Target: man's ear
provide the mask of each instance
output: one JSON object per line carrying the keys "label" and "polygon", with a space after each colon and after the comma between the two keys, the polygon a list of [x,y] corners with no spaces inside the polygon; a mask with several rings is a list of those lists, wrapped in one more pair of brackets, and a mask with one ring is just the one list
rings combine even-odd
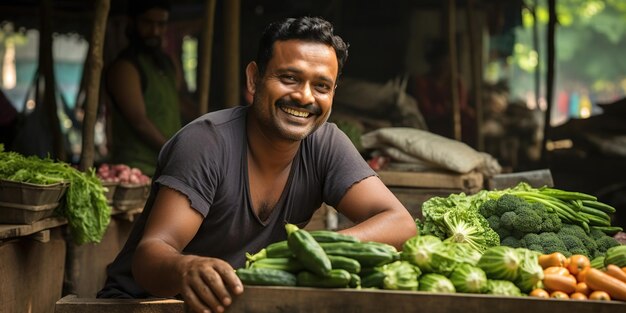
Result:
{"label": "man's ear", "polygon": [[257,64],[253,61],[247,65],[246,70],[246,87],[249,93],[253,95],[255,95],[254,94],[256,90],[256,85],[259,78],[259,73]]}

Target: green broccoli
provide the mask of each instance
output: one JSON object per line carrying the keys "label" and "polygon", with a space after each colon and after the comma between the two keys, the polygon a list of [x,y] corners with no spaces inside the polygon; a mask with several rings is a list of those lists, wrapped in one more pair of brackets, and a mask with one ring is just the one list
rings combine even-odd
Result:
{"label": "green broccoli", "polygon": [[[563,238],[569,235],[574,237],[578,239],[582,242],[587,253],[586,255],[591,258],[597,253],[598,247],[594,239],[593,239],[586,233],[584,229],[577,225],[567,224],[563,224],[561,230],[557,233],[559,237]],[[561,240],[566,241],[566,238]]]}
{"label": "green broccoli", "polygon": [[[497,200],[490,200],[483,203],[479,209],[479,213],[488,218],[489,226],[502,238],[510,236],[520,239],[525,235],[529,233],[556,232],[560,230],[561,226],[561,221],[556,213],[548,212],[543,204],[537,203],[531,203],[517,196],[509,194],[504,194]],[[499,217],[499,221],[496,221],[495,217]]]}
{"label": "green broccoli", "polygon": [[501,239],[501,244],[502,246],[506,246],[514,248],[520,248],[521,246],[520,240],[512,236],[506,236],[508,237],[503,237],[502,241]]}
{"label": "green broccoli", "polygon": [[515,227],[517,220],[517,215],[514,211],[510,211],[508,212],[504,212],[500,217],[500,226],[509,230],[513,230]]}
{"label": "green broccoli", "polygon": [[595,254],[594,257],[603,256],[605,255],[607,250],[612,247],[621,245],[620,244],[616,239],[607,235],[604,235],[604,236],[600,238],[595,241],[597,245],[598,249],[597,249]]}
{"label": "green broccoli", "polygon": [[590,257],[592,257],[581,239],[578,238],[571,235],[563,235],[561,233],[557,234],[559,237],[563,242],[567,248],[568,251],[572,254],[581,254]]}
{"label": "green broccoli", "polygon": [[545,254],[549,254],[555,252],[560,252],[567,256],[571,255],[564,243],[559,237],[556,233],[550,232],[545,232],[540,234],[530,233],[525,235],[520,241],[520,247],[529,249],[537,251]]}
{"label": "green broccoli", "polygon": [[492,216],[498,216],[500,215],[496,214],[497,202],[496,200],[486,200],[479,208],[479,213],[483,216],[487,218],[491,217]]}
{"label": "green broccoli", "polygon": [[503,194],[496,202],[495,215],[501,216],[507,212],[514,211],[518,207],[527,205],[527,202],[521,198],[513,195],[507,194]]}

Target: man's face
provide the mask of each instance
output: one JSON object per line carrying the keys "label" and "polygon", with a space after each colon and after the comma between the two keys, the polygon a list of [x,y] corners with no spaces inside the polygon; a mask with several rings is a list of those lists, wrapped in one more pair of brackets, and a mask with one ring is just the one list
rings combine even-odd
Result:
{"label": "man's face", "polygon": [[280,138],[293,141],[298,141],[303,139],[314,131],[327,121],[330,115],[338,71],[338,63],[335,51],[332,47],[324,44],[298,40],[276,41],[273,47],[273,55],[267,65],[264,75],[255,79],[254,101],[251,108],[254,115],[260,124]]}
{"label": "man's face", "polygon": [[157,8],[153,8],[136,17],[135,26],[139,39],[142,40],[144,45],[151,48],[160,48],[162,43],[162,39],[167,28],[167,24],[169,17],[169,12],[163,9]]}

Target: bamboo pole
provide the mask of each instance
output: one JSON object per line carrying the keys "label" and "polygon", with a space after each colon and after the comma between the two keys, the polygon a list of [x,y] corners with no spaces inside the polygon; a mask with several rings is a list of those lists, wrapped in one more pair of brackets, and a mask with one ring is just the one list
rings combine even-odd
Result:
{"label": "bamboo pole", "polygon": [[198,93],[199,105],[199,114],[202,115],[208,112],[209,108],[209,102],[211,78],[211,67],[214,27],[214,21],[216,0],[206,0],[203,23],[202,27],[203,31],[202,38],[201,55],[199,61]]}
{"label": "bamboo pole", "polygon": [[453,128],[454,140],[462,141],[461,120],[458,84],[457,86],[458,78],[458,73],[456,41],[456,5],[455,0],[448,0],[447,4],[447,28],[449,55],[448,53],[450,68],[450,93],[452,98],[453,124]]}
{"label": "bamboo pole", "polygon": [[482,87],[482,39],[480,35],[483,32],[477,31],[483,28],[481,27],[475,27],[478,25],[482,26],[481,21],[476,18],[475,9],[475,4],[474,0],[468,0],[467,5],[467,27],[468,27],[470,47],[469,51],[470,55],[470,66],[472,81],[472,96],[474,100],[476,117],[476,147],[478,151],[484,151],[484,139],[482,131],[483,119]]}
{"label": "bamboo pole", "polygon": [[225,77],[224,81],[225,85],[225,102],[226,106],[231,107],[238,105],[240,101],[240,43],[240,0],[227,0],[224,4],[225,33],[224,39]]}
{"label": "bamboo pole", "polygon": [[51,19],[52,7],[52,0],[43,0],[41,3],[41,14],[39,56],[39,64],[40,72],[44,79],[44,90],[43,103],[46,114],[51,130],[53,145],[53,150],[50,154],[55,158],[64,161],[66,160],[63,139],[57,112],[56,93],[56,87],[54,71],[52,44],[52,23]]}
{"label": "bamboo pole", "polygon": [[86,76],[86,103],[84,107],[85,114],[84,115],[82,135],[82,149],[80,165],[80,170],[85,171],[93,166],[94,160],[94,136],[95,124],[97,116],[101,75],[103,64],[103,48],[106,29],[107,18],[110,6],[110,0],[99,0],[96,2],[95,15],[87,59],[85,66],[86,68],[84,72]]}
{"label": "bamboo pole", "polygon": [[[537,54],[538,60],[540,57],[539,34],[537,16],[536,12],[537,4],[536,0],[531,10],[532,14],[533,22],[533,28],[532,32],[533,36],[532,40],[533,44],[533,47]],[[535,73],[534,77],[535,81],[534,87],[535,91],[535,103],[538,109],[540,99],[541,85],[541,63],[539,60],[535,69]]]}
{"label": "bamboo pole", "polygon": [[554,78],[555,74],[554,67],[555,69],[555,30],[557,22],[556,9],[556,0],[548,0],[548,5],[549,17],[547,35],[547,66],[546,89],[546,110],[544,124],[541,159],[541,160],[544,165],[547,161],[547,153],[546,144],[550,134],[551,126],[550,124],[553,99]]}

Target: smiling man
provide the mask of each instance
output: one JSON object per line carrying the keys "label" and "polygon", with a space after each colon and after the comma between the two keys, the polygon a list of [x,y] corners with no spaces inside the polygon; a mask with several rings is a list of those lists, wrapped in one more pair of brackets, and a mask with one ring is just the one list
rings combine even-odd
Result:
{"label": "smiling man", "polygon": [[186,126],[166,144],[160,154],[150,197],[124,248],[108,270],[109,278],[99,297],[134,298],[156,296],[181,296],[192,311],[222,312],[232,301],[233,297],[243,292],[243,285],[232,270],[245,265],[245,252],[255,252],[273,242],[286,239],[285,222],[304,227],[323,202],[329,204],[357,224],[340,232],[368,241],[386,242],[400,248],[405,240],[417,234],[413,218],[369,167],[347,137],[333,124],[327,123],[338,78],[347,57],[347,46],[341,38],[333,34],[332,25],[321,18],[303,17],[286,19],[269,25],[262,38],[256,60],[246,67],[247,89],[254,97],[251,105],[209,113]]}

